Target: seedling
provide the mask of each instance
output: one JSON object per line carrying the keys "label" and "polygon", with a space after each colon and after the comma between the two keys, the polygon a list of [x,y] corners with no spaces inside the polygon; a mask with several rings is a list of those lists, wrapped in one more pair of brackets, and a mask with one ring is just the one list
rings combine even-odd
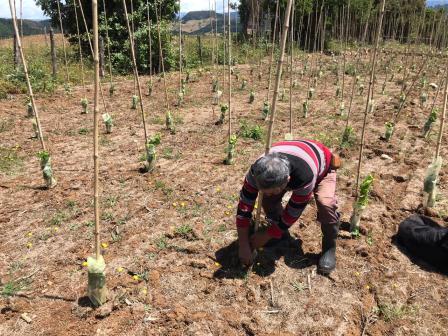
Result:
{"label": "seedling", "polygon": [[249,103],[252,104],[254,102],[255,98],[255,94],[253,90],[251,90],[249,96]]}
{"label": "seedling", "polygon": [[360,185],[360,189],[358,198],[354,206],[353,212],[350,221],[350,226],[351,232],[359,232],[359,225],[361,217],[368,204],[371,188],[372,190],[374,180],[373,175],[369,174]]}
{"label": "seedling", "polygon": [[168,130],[172,133],[170,134],[175,134],[176,131],[173,118],[170,111],[167,111],[166,114],[165,122],[167,130]]}
{"label": "seedling", "polygon": [[420,101],[421,107],[424,107],[426,102],[428,98],[428,96],[426,92],[422,92],[420,96]]}
{"label": "seedling", "polygon": [[112,97],[115,91],[115,85],[113,84],[111,84],[109,88],[109,93],[110,97]]}
{"label": "seedling", "polygon": [[99,258],[89,257],[87,258],[88,278],[88,296],[94,306],[100,306],[107,301],[107,289],[105,285],[106,281],[105,276],[105,263],[102,255],[99,255]]}
{"label": "seedling", "polygon": [[339,116],[345,116],[345,103],[343,102],[340,103],[339,112]]}
{"label": "seedling", "polygon": [[218,81],[217,79],[213,79],[212,86],[212,92],[215,93],[217,92],[218,88]]}
{"label": "seedling", "polygon": [[34,117],[34,110],[32,105],[31,102],[28,102],[26,106],[27,112],[27,117],[31,118]]}
{"label": "seedling", "polygon": [[247,84],[247,80],[243,80],[241,84],[241,90],[244,90],[246,88]]}
{"label": "seedling", "polygon": [[132,102],[131,109],[135,110],[136,108],[137,110],[138,99],[139,101],[138,96],[134,95],[132,97]]}
{"label": "seedling", "polygon": [[340,96],[341,88],[338,86],[337,85],[335,96],[338,97]]}
{"label": "seedling", "polygon": [[147,85],[148,87],[148,96],[151,96],[153,91],[153,85],[152,81],[148,81]]}
{"label": "seedling", "polygon": [[215,125],[222,125],[224,122],[226,114],[228,110],[228,105],[226,104],[221,104],[220,110],[221,112],[219,120],[215,122]]}
{"label": "seedling", "polygon": [[270,107],[268,102],[266,100],[263,104],[262,114],[264,119],[268,119],[267,118],[269,115],[270,111]]}
{"label": "seedling", "polygon": [[424,181],[423,190],[424,191],[423,196],[423,207],[432,207],[435,205],[437,193],[437,186],[439,175],[442,165],[442,157],[438,156],[432,163],[428,168],[426,174]]}
{"label": "seedling", "polygon": [[258,125],[251,125],[246,122],[248,121],[243,120],[240,125],[239,135],[243,137],[244,138],[249,138],[258,141],[262,139],[263,137],[263,132],[264,134],[263,128]]}
{"label": "seedling", "polygon": [[43,175],[43,177],[46,183],[46,187],[49,189],[55,187],[57,183],[54,177],[53,178],[53,173],[51,165],[51,159],[50,155],[48,151],[42,150],[37,153],[37,155],[40,160],[40,164]]}
{"label": "seedling", "polygon": [[394,130],[394,123],[392,122],[386,122],[385,125],[385,134],[384,139],[387,141],[389,141],[391,138],[393,134]]}
{"label": "seedling", "polygon": [[363,94],[364,90],[364,84],[360,84],[358,88],[358,92],[360,96]]}
{"label": "seedling", "polygon": [[237,137],[236,135],[232,135],[229,140],[228,146],[226,149],[227,157],[224,161],[224,162],[226,165],[230,165],[234,163],[235,157],[236,145],[237,141]]}
{"label": "seedling", "polygon": [[309,88],[308,94],[308,98],[309,100],[313,98],[315,90],[314,88]]}
{"label": "seedling", "polygon": [[34,134],[33,138],[39,140],[39,134],[36,120],[34,119],[32,119],[32,125]]}
{"label": "seedling", "polygon": [[223,92],[219,90],[217,90],[214,95],[214,105],[218,105]]}
{"label": "seedling", "polygon": [[82,110],[81,114],[87,114],[88,112],[88,102],[87,98],[82,98],[81,101]]}
{"label": "seedling", "polygon": [[308,100],[307,100],[303,102],[303,117],[306,118],[307,118],[309,110],[309,105]]}
{"label": "seedling", "polygon": [[355,135],[353,127],[349,126],[347,126],[344,131],[341,142],[341,148],[346,148],[350,147],[354,144],[355,140]]}
{"label": "seedling", "polygon": [[103,114],[102,115],[103,121],[105,125],[106,129],[106,133],[109,134],[112,132],[113,122],[113,120],[109,113],[105,113]]}
{"label": "seedling", "polygon": [[428,137],[433,125],[433,124],[437,119],[437,114],[438,110],[437,108],[433,108],[431,111],[429,116],[427,120],[424,125],[423,130],[423,137],[426,138]]}

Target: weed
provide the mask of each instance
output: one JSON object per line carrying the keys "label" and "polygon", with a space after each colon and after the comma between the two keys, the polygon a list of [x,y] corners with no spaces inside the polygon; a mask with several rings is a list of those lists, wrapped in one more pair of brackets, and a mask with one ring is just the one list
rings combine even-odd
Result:
{"label": "weed", "polygon": [[222,232],[226,231],[226,225],[224,224],[222,224],[218,226],[217,230],[218,232]]}
{"label": "weed", "polygon": [[50,225],[56,226],[60,226],[67,218],[67,214],[66,213],[62,211],[57,211],[53,216],[50,221]]}
{"label": "weed", "polygon": [[10,148],[4,147],[0,147],[0,172],[6,173],[6,174],[10,175],[19,170],[23,165],[23,160],[18,154],[18,150],[21,148],[18,145]]}
{"label": "weed", "polygon": [[295,291],[300,292],[306,289],[308,287],[306,286],[302,283],[297,281],[295,281],[291,283],[291,285]]}
{"label": "weed", "polygon": [[172,195],[173,191],[173,189],[167,186],[165,182],[160,180],[156,180],[155,183],[155,189],[157,190],[161,190],[164,194],[164,195],[169,197]]}
{"label": "weed", "polygon": [[240,123],[240,126],[239,135],[243,137],[244,138],[250,138],[257,141],[262,139],[263,137],[264,132],[263,128],[258,125],[254,125],[248,124],[248,122],[244,120]]}
{"label": "weed", "polygon": [[192,227],[188,224],[184,224],[178,227],[177,227],[175,231],[176,235],[182,236],[184,238],[188,238],[189,236],[193,231]]}
{"label": "weed", "polygon": [[93,220],[88,220],[90,221],[86,221],[84,224],[85,226],[90,227],[94,227],[95,223]]}
{"label": "weed", "polygon": [[114,217],[113,213],[107,212],[106,211],[102,213],[101,218],[102,220],[107,221],[113,221]]}
{"label": "weed", "polygon": [[166,249],[168,247],[168,243],[167,239],[165,235],[162,235],[162,236],[156,239],[155,241],[156,247],[160,250]]}
{"label": "weed", "polygon": [[88,130],[87,128],[82,128],[78,130],[78,134],[83,135],[87,135],[89,131]]}
{"label": "weed", "polygon": [[104,201],[104,206],[108,208],[112,208],[117,204],[118,200],[118,196],[108,196]]}
{"label": "weed", "polygon": [[403,318],[406,315],[411,315],[415,313],[417,309],[415,306],[409,305],[402,305],[396,304],[398,305],[388,304],[379,304],[375,309],[375,313],[383,319],[384,321],[389,322],[394,320]]}
{"label": "weed", "polygon": [[2,288],[1,294],[6,297],[15,295],[15,294],[21,290],[21,286],[15,282],[14,281],[10,281],[6,283]]}

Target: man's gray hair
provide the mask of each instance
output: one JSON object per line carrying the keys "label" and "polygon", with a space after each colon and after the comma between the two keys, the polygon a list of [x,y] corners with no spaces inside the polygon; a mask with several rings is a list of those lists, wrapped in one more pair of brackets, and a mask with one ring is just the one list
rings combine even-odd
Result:
{"label": "man's gray hair", "polygon": [[254,178],[259,189],[266,189],[275,188],[284,185],[288,180],[290,172],[290,163],[286,157],[278,153],[270,153],[258,159],[252,166],[251,171]]}

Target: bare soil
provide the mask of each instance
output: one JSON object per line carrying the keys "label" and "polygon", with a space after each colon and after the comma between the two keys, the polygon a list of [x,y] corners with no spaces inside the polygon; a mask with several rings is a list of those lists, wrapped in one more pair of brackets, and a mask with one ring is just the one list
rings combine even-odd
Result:
{"label": "bare soil", "polygon": [[[343,230],[338,241],[337,268],[329,277],[318,276],[315,270],[320,251],[320,232],[314,204],[310,204],[301,218],[291,230],[291,240],[261,251],[252,271],[247,274],[238,266],[234,218],[241,184],[247,168],[264,150],[263,142],[238,138],[236,163],[231,166],[223,165],[227,140],[227,125],[215,126],[220,110],[212,104],[211,73],[194,74],[195,81],[188,84],[185,102],[181,107],[172,107],[178,123],[176,135],[171,135],[164,127],[163,81],[155,81],[153,96],[144,98],[149,134],[162,133],[162,143],[158,147],[158,163],[153,173],[139,173],[144,144],[140,111],[130,109],[134,81],[120,78],[114,97],[104,97],[115,123],[113,134],[107,135],[102,127],[100,138],[102,227],[101,240],[107,267],[107,283],[111,300],[102,308],[92,309],[86,300],[87,270],[83,263],[93,252],[93,200],[92,113],[81,115],[80,99],[85,95],[91,100],[92,88],[77,87],[68,95],[61,91],[51,96],[40,95],[37,100],[58,186],[52,190],[44,190],[38,159],[39,142],[34,139],[30,120],[25,117],[25,95],[16,95],[0,102],[2,171],[0,177],[0,276],[3,295],[0,299],[0,335],[383,335],[445,335],[448,329],[448,279],[427,265],[414,263],[392,243],[399,222],[418,210],[425,170],[433,158],[436,139],[435,132],[426,140],[419,136],[430,107],[421,108],[418,103],[419,92],[414,93],[407,105],[390,143],[381,140],[385,123],[393,114],[400,87],[394,82],[388,82],[385,96],[380,94],[384,73],[381,66],[375,93],[376,110],[369,117],[362,172],[375,174],[376,179],[371,201],[362,221],[363,235],[356,240]],[[322,140],[337,150],[346,120],[336,115],[339,105],[335,93],[335,75],[326,69],[316,89],[307,120],[302,117],[302,102],[307,92],[308,78],[297,75],[299,87],[293,90],[293,132],[295,136]],[[239,81],[233,76],[234,85],[232,126],[235,132],[243,119],[250,123],[264,125],[261,115],[267,84],[266,61],[262,66],[265,74],[260,82],[247,65],[238,65]],[[345,164],[338,174],[338,198],[344,222],[350,218],[358,152],[358,145],[344,150]],[[284,101],[279,102],[274,134],[274,140],[281,140],[289,130],[289,92]],[[437,220],[442,224],[448,213],[447,170],[444,166],[441,175]],[[355,95],[351,123],[359,137],[365,108],[365,96]],[[178,78],[175,73],[168,75],[170,104],[175,101]],[[249,89],[239,90],[243,78],[255,86],[256,98],[253,104],[248,103]],[[348,105],[352,77],[346,77],[346,109]],[[323,56],[325,66],[332,66],[331,58]],[[435,74],[428,73],[429,81],[436,81]],[[444,144],[441,156],[446,157],[448,150]],[[382,160],[382,153],[390,156],[391,160]]]}

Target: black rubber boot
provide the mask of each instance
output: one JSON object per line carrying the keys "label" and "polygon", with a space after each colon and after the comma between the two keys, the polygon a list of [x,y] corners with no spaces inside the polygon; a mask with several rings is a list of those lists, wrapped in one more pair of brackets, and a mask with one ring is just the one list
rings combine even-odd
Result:
{"label": "black rubber boot", "polygon": [[322,240],[322,253],[318,265],[318,272],[324,275],[328,275],[335,269],[336,265],[336,241],[339,229],[339,223],[336,225],[328,225],[322,226],[322,231],[323,235]]}

